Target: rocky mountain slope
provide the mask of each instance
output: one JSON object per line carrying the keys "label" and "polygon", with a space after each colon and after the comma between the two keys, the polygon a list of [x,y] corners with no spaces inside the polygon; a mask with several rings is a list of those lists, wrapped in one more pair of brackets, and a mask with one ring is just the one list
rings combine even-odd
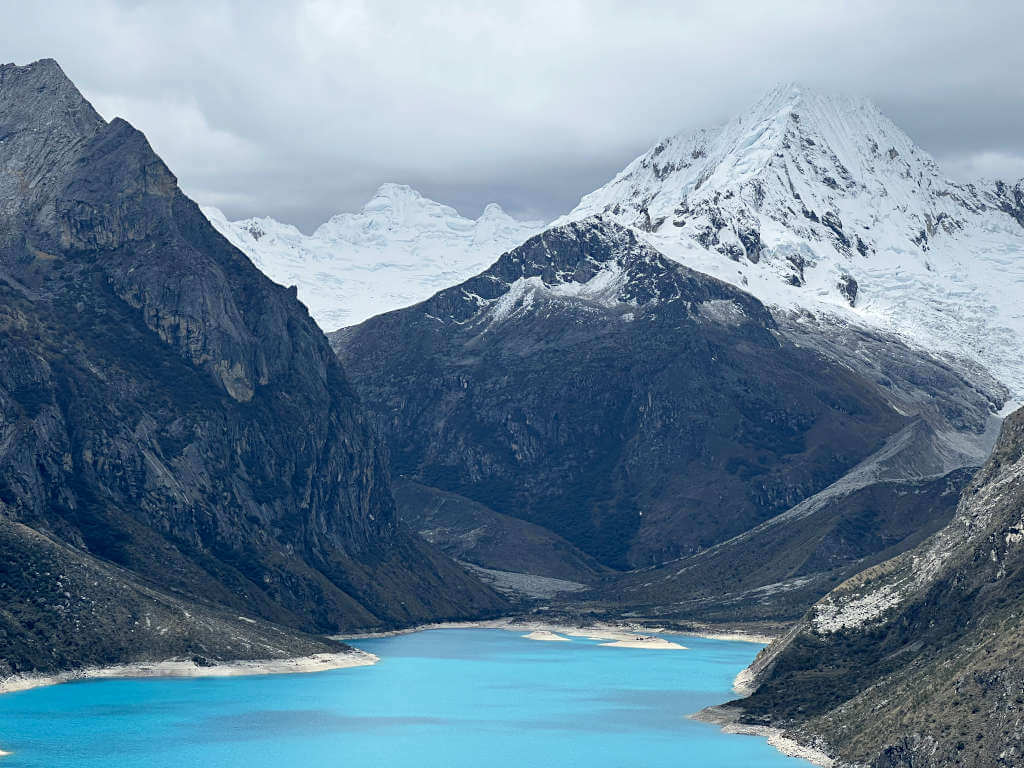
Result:
{"label": "rocky mountain slope", "polygon": [[1015,766],[1024,761],[1024,740],[1020,722],[1024,705],[1024,628],[1020,622],[1024,611],[1024,410],[1007,417],[998,443],[987,464],[964,491],[952,522],[917,548],[850,578],[815,605],[798,625],[757,659],[746,682],[756,689],[750,698],[738,702],[744,721],[780,725],[805,742],[817,742],[845,762],[870,765],[876,768],[922,768],[962,766]]}
{"label": "rocky mountain slope", "polygon": [[1024,182],[960,184],[945,178],[933,159],[867,100],[824,95],[795,84],[773,89],[748,110],[720,127],[666,138],[631,163],[608,184],[582,198],[580,205],[556,224],[602,214],[632,228],[662,252],[688,266],[744,288],[769,305],[789,310],[801,309],[894,333],[913,346],[983,364],[1019,397],[1024,393],[1024,354],[1018,341],[1024,329]]}
{"label": "rocky mountain slope", "polygon": [[492,202],[475,221],[462,216],[454,209],[424,197],[406,185],[383,184],[359,213],[338,213],[308,237],[294,227],[267,217],[230,221],[215,207],[201,209],[217,230],[252,259],[253,263],[276,283],[297,286],[299,300],[306,304],[315,320],[327,331],[360,322],[371,316],[422,301],[435,292],[466,279],[487,267],[501,252],[518,245],[541,229],[542,222],[516,221]]}
{"label": "rocky mountain slope", "polygon": [[396,505],[403,523],[459,561],[499,572],[514,563],[519,573],[587,585],[597,582],[607,569],[566,540],[543,527],[508,515],[504,515],[468,498],[397,477],[393,482]]}
{"label": "rocky mountain slope", "polygon": [[824,489],[769,520],[709,549],[608,580],[594,597],[595,606],[617,605],[651,618],[706,621],[797,620],[809,605],[850,575],[916,545],[950,519],[962,488],[987,457],[998,433],[1000,421],[993,412],[1001,407],[1004,390],[994,381],[978,374],[967,376],[956,367],[916,351],[879,332],[848,325],[836,325],[811,316],[777,313],[779,331],[795,344],[815,350],[878,386],[881,394],[900,412],[917,416],[901,430],[890,436],[882,447]]}
{"label": "rocky mountain slope", "polygon": [[[763,523],[839,480],[911,421],[893,395],[901,385],[878,387],[874,371],[842,364],[791,338],[754,296],[668,260],[621,226],[596,218],[553,228],[504,255],[489,270],[414,307],[383,315],[332,335],[332,341],[387,438],[396,470],[414,481],[468,497],[498,512],[542,525],[612,568],[645,566],[702,551]],[[992,405],[955,374],[936,363],[917,372],[944,373],[952,411],[965,414],[965,431],[982,441]],[[911,378],[916,356],[899,361]]]}
{"label": "rocky mountain slope", "polygon": [[10,672],[201,651],[217,658],[301,652],[318,643],[293,630],[324,632],[489,612],[502,604],[496,595],[397,525],[383,454],[327,341],[290,290],[274,284],[210,226],[139,132],[123,120],[103,121],[51,60],[0,67],[0,520],[7,555],[0,579],[0,654]]}

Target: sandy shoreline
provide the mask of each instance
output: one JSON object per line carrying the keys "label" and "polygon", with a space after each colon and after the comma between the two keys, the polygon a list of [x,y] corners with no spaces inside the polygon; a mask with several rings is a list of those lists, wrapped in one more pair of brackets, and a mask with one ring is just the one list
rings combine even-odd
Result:
{"label": "sandy shoreline", "polygon": [[817,748],[805,745],[785,735],[785,732],[778,728],[766,726],[742,724],[738,722],[739,710],[726,706],[714,706],[705,709],[690,716],[691,719],[719,726],[724,734],[749,735],[765,738],[771,746],[788,756],[804,759],[823,768],[833,768],[835,761],[825,752]]}
{"label": "sandy shoreline", "polygon": [[825,753],[815,748],[806,746],[795,740],[786,736],[781,729],[771,727],[740,724],[730,724],[722,727],[722,732],[727,734],[744,735],[750,735],[765,738],[769,744],[782,753],[792,757],[801,758],[824,768],[832,768],[834,760]]}
{"label": "sandy shoreline", "polygon": [[190,677],[221,677],[251,675],[310,673],[342,668],[373,665],[380,660],[375,655],[357,650],[347,652],[315,654],[311,656],[260,660],[242,660],[201,666],[190,660],[174,659],[156,662],[143,662],[102,667],[90,667],[51,674],[19,674],[0,680],[0,694],[9,693],[74,681],[123,678]]}
{"label": "sandy shoreline", "polygon": [[[308,673],[376,664],[380,659],[374,654],[354,649],[348,652],[315,654],[309,656],[259,660],[242,660],[201,666],[190,660],[173,659],[156,662],[142,662],[101,667],[90,667],[51,674],[20,674],[0,679],[0,695],[75,681],[128,678],[165,678],[210,677]],[[0,749],[0,759],[13,753]]]}
{"label": "sandy shoreline", "polygon": [[[345,642],[402,635],[423,631],[445,629],[496,629],[524,633],[543,632],[613,642],[632,642],[637,640],[637,635],[657,635],[664,634],[734,642],[749,642],[766,645],[776,638],[770,635],[737,631],[724,631],[676,630],[666,627],[629,623],[596,622],[584,625],[575,625],[541,620],[537,621],[518,617],[508,617],[499,619],[461,622],[445,622],[419,625],[402,629],[377,632],[335,635],[331,638]],[[636,647],[652,647],[644,644]]]}
{"label": "sandy shoreline", "polygon": [[571,640],[556,633],[544,630],[535,630],[527,634],[522,635],[523,639],[528,639],[540,641],[555,642],[571,642]]}
{"label": "sandy shoreline", "polygon": [[622,639],[601,643],[602,647],[623,647],[656,650],[687,650],[686,646],[668,640],[664,638],[650,637],[637,637],[632,639]]}

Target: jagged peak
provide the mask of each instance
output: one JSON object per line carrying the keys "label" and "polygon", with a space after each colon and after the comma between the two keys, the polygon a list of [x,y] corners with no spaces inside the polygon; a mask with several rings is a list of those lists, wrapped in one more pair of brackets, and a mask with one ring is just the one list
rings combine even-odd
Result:
{"label": "jagged peak", "polygon": [[425,197],[417,190],[407,185],[395,183],[386,183],[379,186],[375,193],[362,209],[362,214],[386,220],[391,223],[395,223],[407,221],[417,216],[424,211],[430,211],[436,215],[447,216],[459,216],[455,209]]}
{"label": "jagged peak", "polygon": [[57,85],[75,87],[71,81],[55,59],[51,58],[43,58],[25,65],[19,65],[15,63],[0,64],[0,81],[20,77],[32,77],[37,80],[45,80]]}
{"label": "jagged peak", "polygon": [[670,176],[691,176],[690,182],[682,184],[680,191],[691,192],[711,181],[714,188],[749,179],[781,157],[795,155],[811,146],[819,146],[833,156],[856,176],[866,174],[873,159],[891,151],[897,157],[905,156],[934,175],[938,172],[934,161],[922,150],[868,98],[818,91],[796,81],[775,86],[730,120],[716,127],[681,132],[664,138],[626,167],[609,185],[618,183],[651,168],[659,182]]}
{"label": "jagged peak", "polygon": [[609,218],[597,215],[552,226],[501,256],[492,266],[469,280],[438,293],[421,305],[427,318],[460,326],[471,322],[478,332],[486,333],[509,320],[526,317],[535,312],[546,314],[551,308],[575,312],[601,323],[599,316],[613,316],[624,322],[632,322],[638,312],[677,317],[685,315],[728,324],[753,322],[765,329],[773,323],[767,311],[755,298],[715,278],[691,270],[666,258],[632,231]]}
{"label": "jagged peak", "polygon": [[[939,172],[935,162],[867,98],[824,93],[799,83],[786,83],[768,91],[747,109],[720,127],[676,134],[661,141],[633,161],[609,183],[582,198],[577,208],[556,223],[597,213],[611,213],[625,223],[650,231],[693,219],[685,214],[696,205],[707,204],[733,209],[743,200],[748,213],[760,212],[765,196],[775,195],[780,218],[806,211],[811,220],[835,209],[837,198],[871,196],[890,201],[892,208],[921,208],[920,190],[945,189],[951,185]],[[920,226],[910,236],[918,236]]]}
{"label": "jagged peak", "polygon": [[747,109],[739,115],[754,114],[782,106],[800,107],[811,110],[836,107],[840,107],[848,111],[861,110],[879,115],[883,114],[872,100],[864,96],[821,90],[799,81],[791,81],[776,85],[764,93]]}
{"label": "jagged peak", "polygon": [[539,228],[543,222],[521,221],[511,216],[496,203],[490,202],[476,220],[467,217],[451,206],[431,199],[409,185],[390,182],[381,185],[358,213],[344,212],[335,215],[317,229],[313,236],[318,238],[375,239],[381,231],[395,232],[408,230],[409,237],[414,237],[416,233],[460,233],[471,234],[477,231],[479,237],[489,237],[495,229],[518,228]]}
{"label": "jagged peak", "polygon": [[749,291],[774,306],[839,314],[904,335],[919,345],[983,363],[1015,392],[1024,391],[1024,362],[1010,339],[1020,334],[1019,292],[1024,282],[1008,265],[1016,263],[1024,247],[1024,188],[1004,183],[959,184],[943,175],[934,160],[867,98],[824,93],[799,83],[785,83],[766,92],[751,107],[719,127],[669,136],[633,161],[605,185],[583,197],[575,209],[555,224],[600,213],[632,228],[672,258]]}
{"label": "jagged peak", "polygon": [[489,202],[484,208],[478,220],[478,221],[490,219],[513,219],[502,207],[501,205],[495,202]]}
{"label": "jagged peak", "polygon": [[8,135],[19,129],[45,129],[51,133],[62,132],[72,136],[89,136],[106,123],[65,73],[55,59],[44,58],[23,66],[11,63],[0,65],[0,124]]}
{"label": "jagged peak", "polygon": [[380,184],[374,194],[374,197],[402,197],[423,198],[422,193],[409,185],[395,182],[385,182]]}
{"label": "jagged peak", "polygon": [[413,203],[425,203],[429,204],[434,202],[409,185],[391,182],[382,183],[363,207],[363,211],[374,210],[384,204],[399,205]]}
{"label": "jagged peak", "polygon": [[[24,66],[12,64],[0,65],[0,204],[0,213],[5,206],[10,210],[34,206],[34,201],[45,199],[48,180],[59,177],[59,170],[75,161],[75,148],[98,134],[107,125],[53,59],[43,59]],[[0,220],[0,242],[9,234],[10,229]],[[24,183],[30,179],[35,180],[29,186]]]}

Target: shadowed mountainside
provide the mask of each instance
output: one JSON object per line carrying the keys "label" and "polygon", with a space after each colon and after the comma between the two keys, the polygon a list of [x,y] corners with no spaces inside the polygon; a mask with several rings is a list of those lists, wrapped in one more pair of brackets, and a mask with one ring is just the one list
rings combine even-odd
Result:
{"label": "shadowed mountainside", "polygon": [[[191,652],[195,642],[188,624],[207,614],[241,613],[314,633],[492,613],[504,604],[494,593],[397,524],[385,464],[354,394],[323,335],[290,290],[273,284],[210,226],[139,132],[120,119],[105,123],[51,60],[0,67],[0,514],[12,552],[1,587],[5,633],[1,645],[10,671]],[[265,653],[258,638],[236,619],[230,629],[245,640],[206,649],[216,657]],[[54,568],[22,569],[35,558],[78,573],[43,613],[33,605],[53,591]],[[103,609],[110,584],[122,585],[126,600],[120,610]],[[185,606],[172,633],[155,604]],[[277,655],[306,650],[312,640],[280,640]],[[92,587],[83,570],[104,574]],[[86,651],[78,645],[84,635],[94,642]]]}
{"label": "shadowed mountainside", "polygon": [[551,229],[501,257],[489,270],[414,307],[386,314],[332,335],[333,342],[388,442],[396,471],[424,484],[464,495],[498,512],[546,526],[607,566],[619,568],[656,563],[711,546],[774,516],[828,485],[873,451],[906,422],[869,383],[821,355],[786,341],[769,312],[749,294],[669,261],[617,225],[594,219]]}

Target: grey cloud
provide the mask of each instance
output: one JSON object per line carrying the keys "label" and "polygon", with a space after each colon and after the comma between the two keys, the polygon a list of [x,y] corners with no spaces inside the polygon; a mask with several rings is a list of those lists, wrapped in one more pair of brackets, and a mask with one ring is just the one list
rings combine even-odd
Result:
{"label": "grey cloud", "polygon": [[118,1],[26,3],[0,0],[2,57],[21,63],[53,56],[106,117],[123,116],[144,131],[194,198],[223,207],[230,216],[268,214],[310,229],[336,211],[357,209],[383,181],[405,181],[473,216],[491,199],[518,214],[550,218],[564,211],[663,135],[722,122],[779,81],[798,80],[818,89],[867,95],[937,158],[950,175],[1019,177],[1024,166],[1024,86],[1012,58],[1024,20],[1024,5],[1016,2],[731,2],[504,2],[499,9],[468,2],[278,2],[215,0],[174,2]]}

